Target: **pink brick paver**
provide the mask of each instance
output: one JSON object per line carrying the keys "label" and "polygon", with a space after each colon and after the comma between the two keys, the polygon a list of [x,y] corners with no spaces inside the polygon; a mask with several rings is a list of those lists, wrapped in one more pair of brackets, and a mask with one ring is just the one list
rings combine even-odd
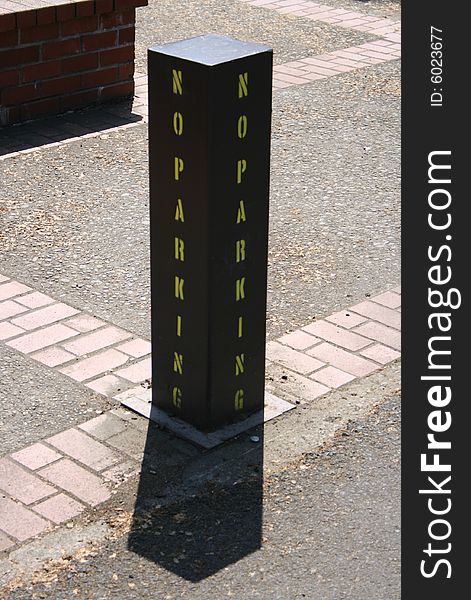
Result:
{"label": "pink brick paver", "polygon": [[370,301],[365,301],[351,307],[351,310],[373,320],[378,321],[388,326],[400,329],[401,325],[401,315],[396,311]]}
{"label": "pink brick paver", "polygon": [[41,363],[51,367],[54,367],[65,363],[76,358],[74,355],[66,351],[59,347],[51,347],[31,355],[31,357]]}
{"label": "pink brick paver", "polygon": [[376,296],[370,299],[375,302],[383,305],[392,309],[398,309],[401,305],[401,296],[392,292],[386,292]]}
{"label": "pink brick paver", "polygon": [[303,374],[307,374],[325,365],[324,363],[303,353],[294,350],[275,341],[272,341],[267,343],[267,358],[272,361],[283,365],[288,368]]}
{"label": "pink brick paver", "polygon": [[349,350],[358,350],[372,343],[371,340],[364,338],[357,334],[339,327],[326,321],[321,320],[312,323],[302,329],[307,332],[340,346]]}
{"label": "pink brick paver", "polygon": [[305,68],[309,65],[320,67],[329,70],[336,71],[340,68],[331,60],[322,60],[318,58],[305,58],[300,60],[298,64]]}
{"label": "pink brick paver", "polygon": [[330,388],[322,384],[295,372],[290,371],[286,373],[287,379],[275,385],[270,383],[267,387],[268,391],[271,391],[279,397],[292,402],[298,402],[303,403],[310,402],[330,391]]}
{"label": "pink brick paver", "polygon": [[7,283],[0,284],[0,301],[8,299],[31,290],[31,288],[25,285],[15,281],[11,281]]}
{"label": "pink brick paver", "polygon": [[39,308],[54,302],[53,298],[50,297],[40,292],[33,292],[17,299],[17,302],[19,302],[30,309]]}
{"label": "pink brick paver", "polygon": [[361,47],[355,47],[347,48],[333,52],[332,55],[333,55],[332,60],[339,58],[337,57],[342,57],[353,61],[352,64],[356,66],[362,66],[362,62],[366,62],[366,57],[361,57],[358,52]]}
{"label": "pink brick paver", "polygon": [[6,276],[0,274],[0,283],[3,283],[9,280],[10,279]]}
{"label": "pink brick paver", "polygon": [[315,357],[340,369],[358,377],[367,375],[379,368],[375,363],[339,348],[328,343],[323,343],[308,350],[308,354]]}
{"label": "pink brick paver", "polygon": [[390,54],[392,53],[386,52],[381,52],[378,50],[364,49],[360,51],[362,55],[372,58],[378,58],[378,59],[386,61],[390,59]]}
{"label": "pink brick paver", "polygon": [[291,87],[291,84],[273,79],[273,88],[276,89],[283,89],[289,87]]}
{"label": "pink brick paver", "polygon": [[92,316],[82,313],[66,321],[65,324],[83,333],[91,331],[96,329],[106,324],[102,321]]}
{"label": "pink brick paver", "polygon": [[63,493],[57,495],[34,506],[32,509],[42,516],[57,524],[64,522],[80,514],[86,507],[82,504]]}
{"label": "pink brick paver", "polygon": [[70,429],[46,439],[46,442],[59,450],[63,453],[68,455],[85,465],[96,471],[99,471],[109,467],[118,462],[119,457],[116,453],[99,442],[95,440],[82,431],[75,429]]}
{"label": "pink brick paver", "polygon": [[14,546],[15,543],[2,532],[0,530],[0,552],[2,552]]}
{"label": "pink brick paver", "polygon": [[27,471],[9,459],[5,458],[0,459],[0,490],[8,493],[11,497],[20,501],[26,504],[30,504],[51,495],[56,492],[55,488],[45,483],[35,475]]}
{"label": "pink brick paver", "polygon": [[87,387],[99,393],[110,397],[127,387],[128,383],[122,379],[113,375],[107,375],[96,379],[95,379],[86,384],[86,388]]}
{"label": "pink brick paver", "polygon": [[77,381],[83,381],[91,378],[120,366],[126,362],[130,357],[113,349],[110,349],[97,354],[92,357],[77,361],[77,362],[59,369],[60,372],[72,378]]}
{"label": "pink brick paver", "polygon": [[62,455],[41,443],[36,443],[12,454],[11,458],[28,468],[34,470],[41,468],[63,457]]}
{"label": "pink brick paver", "polygon": [[[283,82],[295,84],[303,84],[309,81],[307,78],[303,78],[299,76],[294,76],[283,73],[277,71],[274,66],[273,75],[274,79],[281,80]],[[302,75],[305,76],[309,74],[307,72]]]}
{"label": "pink brick paver", "polygon": [[12,323],[25,329],[30,330],[50,324],[79,312],[78,310],[63,303],[58,303],[48,306],[12,320]]}
{"label": "pink brick paver", "polygon": [[326,367],[321,369],[312,374],[311,378],[322,383],[331,388],[337,388],[355,379],[355,377],[350,374],[331,366]]}
{"label": "pink brick paver", "polygon": [[84,423],[78,426],[81,429],[94,437],[104,441],[111,437],[120,433],[126,429],[126,422],[122,419],[111,413],[107,412]]}
{"label": "pink brick paver", "polygon": [[399,33],[389,33],[391,34],[387,34],[383,37],[386,37],[387,39],[399,44],[401,43],[401,34]]}
{"label": "pink brick paver", "polygon": [[25,307],[11,300],[6,300],[8,301],[0,302],[0,320],[4,320],[16,315],[27,310]]}
{"label": "pink brick paver", "polygon": [[282,64],[283,65],[276,65],[276,72],[279,73],[284,73],[289,75],[298,76],[302,75],[302,73],[299,68],[296,68]]}
{"label": "pink brick paver", "polygon": [[297,2],[296,4],[288,6],[277,8],[277,12],[282,13],[280,14],[291,13],[298,11],[303,10],[305,4]]}
{"label": "pink brick paver", "polygon": [[96,506],[110,498],[111,494],[101,478],[80,467],[68,459],[63,459],[38,471],[47,480],[92,506]]}
{"label": "pink brick paver", "polygon": [[137,383],[142,382],[151,377],[151,357],[142,360],[130,366],[120,370],[116,371],[116,375],[124,378],[132,382]]}
{"label": "pink brick paver", "polygon": [[373,340],[380,342],[397,350],[401,350],[401,334],[397,331],[379,323],[369,321],[354,330],[360,334]]}
{"label": "pink brick paver", "polygon": [[327,317],[326,316],[326,320],[342,327],[349,329],[356,326],[366,322],[366,318],[351,312],[347,310],[343,310]]}
{"label": "pink brick paver", "polygon": [[371,33],[375,33],[373,34],[378,35],[396,34],[396,27],[392,27],[388,26],[389,27],[383,27],[371,28]]}
{"label": "pink brick paver", "polygon": [[314,72],[311,68],[307,68],[306,69],[303,73],[303,78],[310,82],[310,81],[314,81],[328,77],[328,75],[326,75]]}
{"label": "pink brick paver", "polygon": [[136,358],[140,358],[146,355],[151,353],[151,343],[147,340],[139,338],[130,341],[118,346],[117,349]]}
{"label": "pink brick paver", "polygon": [[386,364],[400,357],[400,353],[392,349],[380,344],[375,344],[375,345],[364,350],[360,354],[366,357],[382,364]]}
{"label": "pink brick paver", "polygon": [[44,531],[50,526],[49,522],[22,505],[8,498],[0,496],[0,529],[10,536],[14,537],[20,542],[32,537]]}
{"label": "pink brick paver", "polygon": [[363,44],[362,43],[362,47],[366,49],[377,51],[384,54],[400,54],[400,49],[399,45],[383,40],[377,40],[379,41]]}
{"label": "pink brick paver", "polygon": [[305,67],[304,67],[308,72],[328,76],[336,75],[338,72],[336,69],[332,68],[326,68],[325,66],[321,66],[308,62],[306,58],[305,64],[306,63]]}
{"label": "pink brick paver", "polygon": [[87,334],[80,336],[73,340],[62,345],[64,349],[79,356],[91,353],[95,351],[106,347],[129,338],[133,334],[113,326],[109,326]]}
{"label": "pink brick paver", "polygon": [[20,334],[20,333],[24,333],[24,330],[11,324],[7,322],[3,322],[5,323],[0,323],[0,340],[5,340]]}
{"label": "pink brick paver", "polygon": [[8,345],[17,350],[24,353],[30,353],[64,340],[76,335],[78,335],[78,332],[61,324],[56,324],[32,333],[26,334],[6,343]]}
{"label": "pink brick paver", "polygon": [[304,350],[316,344],[321,342],[321,340],[301,330],[297,330],[297,331],[287,334],[277,339],[277,341],[294,349],[299,350]]}
{"label": "pink brick paver", "polygon": [[372,52],[376,54],[381,58],[387,59],[390,54],[399,54],[400,50],[394,45],[384,46],[386,45],[381,45],[373,43],[365,43],[367,44],[362,44],[362,48],[361,52],[364,54],[369,55],[369,52]]}
{"label": "pink brick paver", "polygon": [[366,61],[372,60],[374,59],[367,59],[365,56],[363,61],[357,60],[353,60],[359,56],[354,54],[347,56],[349,57],[337,56],[335,59],[335,63],[346,66],[353,70],[358,68],[362,68],[368,65],[370,63]]}

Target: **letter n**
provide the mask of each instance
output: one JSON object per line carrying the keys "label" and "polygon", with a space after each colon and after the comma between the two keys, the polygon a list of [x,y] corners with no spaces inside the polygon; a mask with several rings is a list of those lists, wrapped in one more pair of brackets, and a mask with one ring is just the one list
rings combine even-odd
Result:
{"label": "letter n", "polygon": [[238,99],[249,96],[248,95],[248,72],[244,72],[244,73],[239,74],[238,89]]}
{"label": "letter n", "polygon": [[245,354],[243,353],[239,355],[236,355],[235,362],[235,375],[238,376],[239,374],[244,373],[244,368]]}
{"label": "letter n", "polygon": [[182,95],[183,92],[182,87],[182,71],[180,70],[172,69],[173,92],[175,94]]}
{"label": "letter n", "polygon": [[173,366],[174,372],[178,372],[179,374],[183,374],[183,355],[176,352],[174,352],[174,361]]}

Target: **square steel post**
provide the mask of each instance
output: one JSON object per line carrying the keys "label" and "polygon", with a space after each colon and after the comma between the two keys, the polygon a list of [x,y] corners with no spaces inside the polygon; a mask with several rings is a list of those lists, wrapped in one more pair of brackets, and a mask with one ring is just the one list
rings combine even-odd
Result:
{"label": "square steel post", "polygon": [[207,431],[238,420],[263,407],[265,358],[270,133],[271,125],[272,51],[269,47],[212,34],[149,48],[149,131],[151,242],[152,358],[152,403],[200,429]]}

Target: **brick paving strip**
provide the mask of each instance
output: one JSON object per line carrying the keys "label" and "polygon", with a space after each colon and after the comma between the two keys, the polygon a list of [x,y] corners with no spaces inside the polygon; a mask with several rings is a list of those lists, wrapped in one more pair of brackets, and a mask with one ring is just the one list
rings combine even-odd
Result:
{"label": "brick paving strip", "polygon": [[[121,408],[116,408],[77,426],[59,433],[0,459],[0,552],[8,550],[108,500],[116,487],[139,470],[146,437],[146,421]],[[118,401],[133,399],[150,401],[148,381],[151,375],[151,346],[149,341],[41,293],[20,282],[0,274],[0,340],[8,346],[101,394]],[[267,343],[267,391],[293,404],[310,402],[339,387],[373,372],[400,357],[400,286],[387,291]],[[281,371],[283,376],[269,376]]]}
{"label": "brick paving strip", "polygon": [[261,7],[274,10],[282,14],[297,16],[332,25],[364,32],[383,37],[399,43],[400,39],[401,25],[399,21],[367,15],[359,12],[340,9],[306,0],[240,0],[254,6]]}
{"label": "brick paving strip", "polygon": [[325,79],[339,74],[398,59],[401,54],[401,44],[396,42],[385,40],[379,40],[335,51],[322,55],[294,60],[273,67],[273,86],[275,90],[308,83],[316,80]]}

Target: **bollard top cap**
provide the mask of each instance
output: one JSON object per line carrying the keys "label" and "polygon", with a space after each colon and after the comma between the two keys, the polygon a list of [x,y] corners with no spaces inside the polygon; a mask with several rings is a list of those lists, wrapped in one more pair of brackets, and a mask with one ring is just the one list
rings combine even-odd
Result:
{"label": "bollard top cap", "polygon": [[263,44],[249,42],[245,42],[226,36],[215,34],[208,34],[179,41],[151,47],[148,51],[167,55],[211,66],[217,65],[261,53],[266,52],[272,52],[271,48]]}

